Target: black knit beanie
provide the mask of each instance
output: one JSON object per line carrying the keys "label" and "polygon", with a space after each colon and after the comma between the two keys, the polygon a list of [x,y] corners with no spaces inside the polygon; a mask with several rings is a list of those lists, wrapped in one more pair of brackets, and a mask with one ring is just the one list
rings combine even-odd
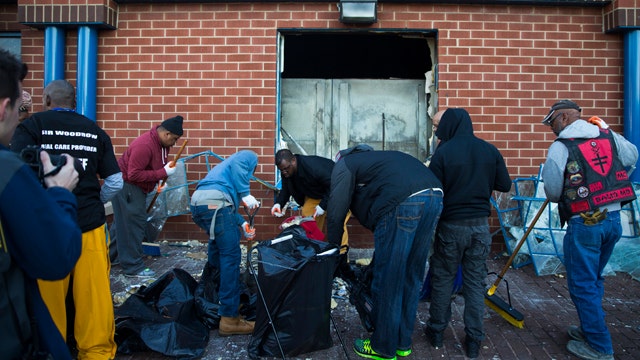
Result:
{"label": "black knit beanie", "polygon": [[181,136],[183,135],[183,130],[182,125],[183,121],[183,117],[179,115],[176,116],[168,119],[167,119],[160,124],[163,128],[176,135]]}

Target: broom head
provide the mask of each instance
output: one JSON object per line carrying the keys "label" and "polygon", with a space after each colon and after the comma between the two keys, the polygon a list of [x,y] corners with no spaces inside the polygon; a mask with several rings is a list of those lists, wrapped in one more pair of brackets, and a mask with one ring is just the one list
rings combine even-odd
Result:
{"label": "broom head", "polygon": [[486,305],[492,309],[511,324],[519,328],[524,328],[524,318],[523,314],[516,310],[503,300],[496,295],[488,295],[486,292],[484,301]]}

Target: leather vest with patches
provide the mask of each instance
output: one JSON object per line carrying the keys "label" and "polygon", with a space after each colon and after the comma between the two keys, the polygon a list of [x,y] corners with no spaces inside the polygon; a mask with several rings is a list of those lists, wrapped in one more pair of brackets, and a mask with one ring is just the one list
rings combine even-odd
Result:
{"label": "leather vest with patches", "polygon": [[627,173],[618,156],[618,151],[613,136],[609,130],[600,128],[600,134],[597,138],[585,139],[556,139],[564,144],[567,148],[569,153],[566,165],[562,199],[559,205],[560,218],[563,223],[567,221],[574,215],[581,213],[594,211],[605,205],[619,202],[623,205],[635,199],[635,193]]}

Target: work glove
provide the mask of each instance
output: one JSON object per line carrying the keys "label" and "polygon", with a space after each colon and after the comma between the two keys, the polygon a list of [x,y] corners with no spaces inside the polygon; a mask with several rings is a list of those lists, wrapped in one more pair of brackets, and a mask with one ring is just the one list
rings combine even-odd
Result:
{"label": "work glove", "polygon": [[279,217],[283,217],[284,215],[279,204],[277,202],[271,209],[271,214],[274,216]]}
{"label": "work glove", "polygon": [[315,212],[313,216],[314,218],[318,216],[321,216],[325,214],[325,210],[323,209],[318,205],[315,208]]}
{"label": "work glove", "polygon": [[166,188],[167,187],[167,183],[162,184],[162,182],[160,182],[157,187],[156,193],[157,192],[159,194],[163,192]]}
{"label": "work glove", "polygon": [[171,161],[164,166],[164,168],[166,172],[166,176],[170,176],[176,172],[176,168],[173,162],[174,161]]}
{"label": "work glove", "polygon": [[247,195],[247,196],[242,197],[243,204],[249,208],[249,209],[253,209],[259,206],[259,202],[255,199],[255,197],[251,195]]}
{"label": "work glove", "polygon": [[596,116],[592,116],[588,121],[590,123],[596,125],[600,128],[603,129],[608,129],[609,127],[607,123],[606,125],[606,122],[600,118]]}
{"label": "work glove", "polygon": [[255,228],[250,227],[249,223],[245,221],[241,226],[243,231],[244,237],[249,240],[253,240],[254,239],[256,234],[255,232]]}

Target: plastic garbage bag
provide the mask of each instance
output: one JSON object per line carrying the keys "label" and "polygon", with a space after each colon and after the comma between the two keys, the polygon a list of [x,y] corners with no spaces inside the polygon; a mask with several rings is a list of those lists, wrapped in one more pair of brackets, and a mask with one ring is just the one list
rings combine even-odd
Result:
{"label": "plastic garbage bag", "polygon": [[[194,293],[196,312],[202,322],[211,330],[219,328],[220,316],[218,312],[220,306],[219,301],[219,296],[220,272],[218,268],[212,266],[206,261],[201,278]],[[249,287],[246,283],[240,283],[240,309],[239,313],[247,320],[251,321],[255,320],[256,304],[257,297],[254,291],[251,291]]]}
{"label": "plastic garbage bag", "polygon": [[[264,296],[257,301],[255,329],[248,347],[249,356],[253,359],[263,356],[274,357],[291,356],[332,347],[332,339],[330,333],[330,307],[333,278],[339,251],[335,245],[307,238],[304,229],[296,225],[286,228],[276,239],[262,242],[254,248],[258,250],[258,296]],[[288,240],[280,240],[291,235]]]}
{"label": "plastic garbage bag", "polygon": [[133,352],[151,350],[159,352],[165,355],[183,358],[196,358],[201,356],[204,352],[209,339],[209,330],[198,317],[194,303],[194,291],[198,283],[190,274],[180,268],[174,268],[147,287],[143,287],[136,293],[130,296],[121,306],[116,309],[116,341],[119,353],[129,354]]}

